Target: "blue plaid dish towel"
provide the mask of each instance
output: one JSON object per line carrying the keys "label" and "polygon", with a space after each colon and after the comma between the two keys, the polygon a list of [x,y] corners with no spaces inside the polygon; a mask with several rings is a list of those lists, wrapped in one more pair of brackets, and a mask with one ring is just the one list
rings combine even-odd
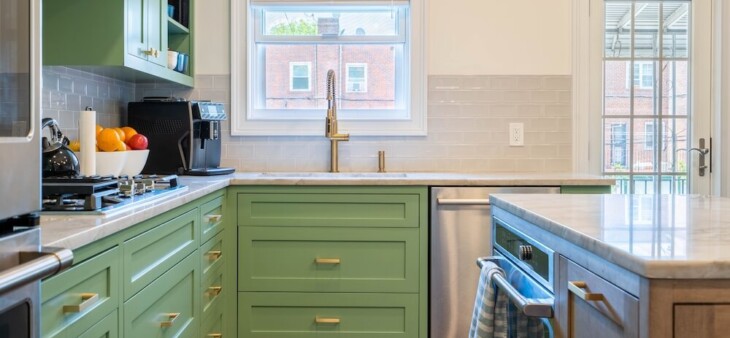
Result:
{"label": "blue plaid dish towel", "polygon": [[474,305],[472,320],[469,334],[469,338],[541,338],[545,337],[544,325],[540,319],[525,316],[511,304],[506,294],[498,289],[492,281],[493,275],[498,274],[504,277],[504,271],[492,262],[484,262],[482,267]]}

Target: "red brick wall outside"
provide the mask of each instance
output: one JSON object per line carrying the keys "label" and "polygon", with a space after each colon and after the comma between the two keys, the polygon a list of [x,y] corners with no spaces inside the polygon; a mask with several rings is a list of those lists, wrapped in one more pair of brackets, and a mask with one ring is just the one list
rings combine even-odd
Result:
{"label": "red brick wall outside", "polygon": [[[395,56],[394,47],[383,45],[350,46],[345,45],[268,45],[266,49],[265,63],[266,71],[266,109],[326,109],[326,74],[329,69],[334,69],[337,76],[336,92],[340,109],[384,109],[393,108],[395,103]],[[367,63],[367,92],[346,93],[346,67],[347,63]],[[309,91],[290,91],[290,62],[311,62],[311,87]]]}
{"label": "red brick wall outside", "polygon": [[[662,132],[664,144],[661,154],[661,169],[653,163],[654,150],[646,147],[646,123],[657,122],[652,116],[656,113],[654,106],[654,89],[634,87],[634,116],[640,115],[645,116],[634,120],[633,164],[627,163],[626,167],[622,167],[613,162],[611,148],[611,125],[625,123],[628,132],[629,120],[621,118],[611,118],[610,115],[630,115],[630,91],[627,81],[629,62],[625,61],[605,61],[605,81],[604,112],[606,116],[604,123],[604,169],[609,172],[620,171],[627,171],[628,166],[633,166],[634,170],[639,172],[668,171],[678,171],[684,169],[686,160],[686,151],[674,151],[686,148],[687,140],[687,128],[686,119],[677,119],[676,124],[670,119],[665,119]],[[687,86],[688,80],[687,61],[676,61],[675,83],[672,83],[671,72],[671,66],[668,61],[664,63],[662,86],[662,113],[665,117],[669,117],[673,114],[686,117],[688,104]],[[671,142],[671,135],[674,135],[676,142],[676,150]],[[678,164],[673,168],[673,159],[676,153]],[[674,84],[676,87],[673,101],[671,89]],[[630,160],[627,153],[626,162]],[[630,142],[627,134],[626,142]],[[627,143],[626,149],[628,153],[629,148]]]}

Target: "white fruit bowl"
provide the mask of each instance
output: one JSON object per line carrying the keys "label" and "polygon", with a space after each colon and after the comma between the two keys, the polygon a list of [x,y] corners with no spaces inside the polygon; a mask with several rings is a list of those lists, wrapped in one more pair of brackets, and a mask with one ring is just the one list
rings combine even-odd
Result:
{"label": "white fruit bowl", "polygon": [[126,151],[119,152],[96,152],[96,174],[102,176],[106,176],[110,175],[115,177],[119,176],[124,166],[127,159],[128,155]]}
{"label": "white fruit bowl", "polygon": [[[130,177],[140,174],[144,167],[146,163],[149,153],[149,149],[143,150],[129,150],[122,153],[127,153],[127,157],[123,167],[121,170],[121,175],[126,175]],[[97,169],[99,164],[98,162],[97,162]],[[97,161],[100,160],[97,156]]]}

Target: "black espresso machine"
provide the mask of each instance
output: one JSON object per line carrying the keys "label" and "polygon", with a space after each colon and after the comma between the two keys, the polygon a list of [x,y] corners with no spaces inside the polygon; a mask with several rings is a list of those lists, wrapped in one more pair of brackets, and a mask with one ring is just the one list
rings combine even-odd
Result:
{"label": "black espresso machine", "polygon": [[209,101],[186,101],[173,98],[146,97],[140,102],[129,102],[128,107],[128,125],[148,138],[150,153],[142,174],[172,174],[203,176],[231,174],[234,168],[220,168],[221,150],[221,122],[227,118],[223,104]]}

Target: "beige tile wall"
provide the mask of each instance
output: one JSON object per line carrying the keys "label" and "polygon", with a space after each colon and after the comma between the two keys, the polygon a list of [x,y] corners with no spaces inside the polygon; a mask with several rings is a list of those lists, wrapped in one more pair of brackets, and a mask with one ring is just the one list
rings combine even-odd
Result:
{"label": "beige tile wall", "polygon": [[[340,171],[377,171],[377,150],[386,150],[387,171],[396,172],[402,171],[415,172],[433,171],[448,172],[571,172],[571,76],[430,76],[428,95],[428,135],[421,137],[352,137],[350,141],[341,143],[340,152]],[[323,137],[232,137],[224,131],[223,165],[233,167],[240,171],[327,171],[329,163],[329,142]],[[203,76],[196,77],[196,86],[193,90],[162,83],[136,85],[137,100],[145,96],[171,96],[224,101],[230,113],[230,78],[226,76]],[[508,126],[509,122],[523,122],[525,129],[525,147],[512,147],[508,145]],[[226,122],[223,127],[227,132],[230,127]]]}

